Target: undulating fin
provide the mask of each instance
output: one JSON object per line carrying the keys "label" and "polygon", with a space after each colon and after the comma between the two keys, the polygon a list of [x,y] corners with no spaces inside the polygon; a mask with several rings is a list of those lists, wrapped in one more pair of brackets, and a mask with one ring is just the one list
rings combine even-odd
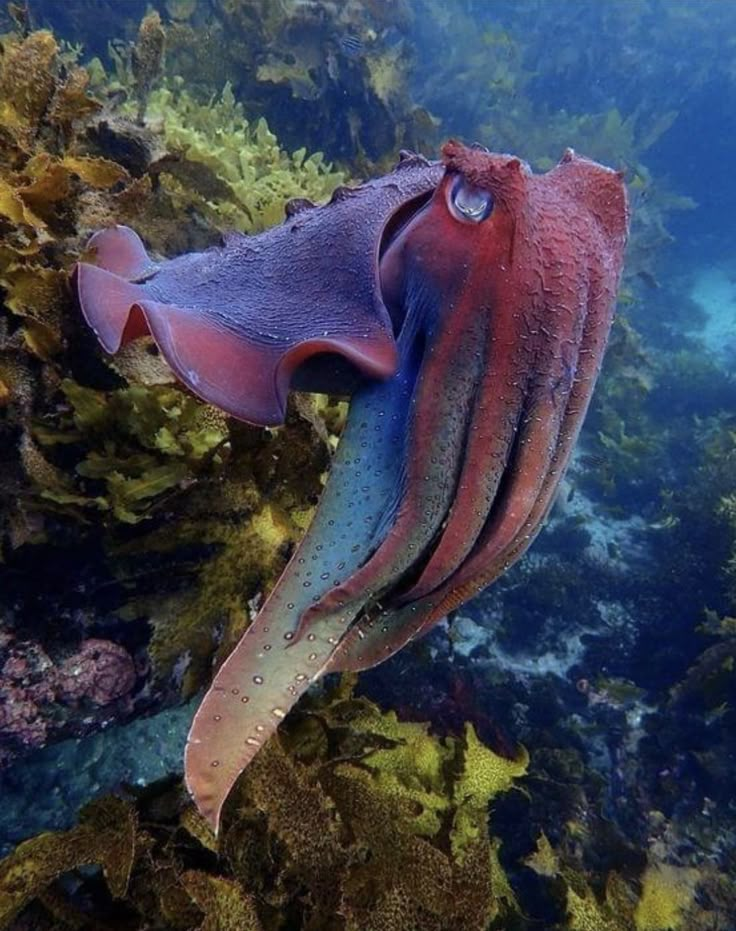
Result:
{"label": "undulating fin", "polygon": [[283,422],[287,394],[294,375],[309,360],[323,356],[326,365],[308,365],[308,382],[300,388],[335,390],[334,356],[341,357],[366,378],[390,378],[398,365],[394,327],[402,322],[392,320],[381,294],[378,261],[384,230],[398,209],[431,193],[442,174],[442,167],[421,161],[403,164],[391,175],[338,193],[327,206],[293,212],[281,226],[255,236],[228,234],[223,246],[157,263],[150,259],[135,232],[119,225],[95,234],[89,245],[96,254],[96,264],[80,263],[77,268],[78,295],[84,315],[106,350],[113,353],[129,340],[150,332],[179,378],[192,392],[239,418],[256,424],[273,425]]}

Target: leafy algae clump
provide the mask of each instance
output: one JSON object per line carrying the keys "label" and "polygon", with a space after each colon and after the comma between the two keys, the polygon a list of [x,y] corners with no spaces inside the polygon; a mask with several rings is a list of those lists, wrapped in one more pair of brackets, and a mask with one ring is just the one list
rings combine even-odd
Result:
{"label": "leafy algae clump", "polygon": [[[114,799],[102,800],[79,827],[65,833],[40,835],[0,864],[0,900],[4,920],[24,909],[26,919],[52,917],[58,929],[84,926],[85,920],[105,918],[105,927],[229,928],[248,931],[327,929],[331,931],[456,931],[486,931],[492,921],[519,914],[487,829],[488,802],[512,785],[512,774],[523,776],[525,759],[502,761],[470,736],[442,739],[430,736],[426,725],[402,722],[366,699],[352,697],[349,681],[325,698],[311,700],[304,715],[291,717],[283,734],[270,741],[243,775],[229,801],[217,860],[215,839],[178,786],[145,790],[134,807]],[[75,893],[48,888],[57,877],[85,862],[103,865],[105,886],[92,875],[78,876]],[[459,857],[446,831],[462,812],[476,819],[478,832]],[[463,788],[480,756],[486,771],[505,774],[478,782],[470,794]],[[120,808],[120,828],[114,836],[99,819],[116,805]],[[91,836],[88,829],[93,814],[99,831]],[[434,816],[423,817],[428,805]]]}
{"label": "leafy algae clump", "polygon": [[235,101],[230,85],[226,85],[220,96],[205,104],[198,103],[183,89],[172,90],[166,87],[152,93],[148,101],[148,119],[155,124],[159,120],[167,146],[182,153],[186,160],[204,166],[224,185],[230,196],[211,205],[221,221],[243,230],[257,232],[282,221],[286,203],[297,196],[317,200],[326,199],[346,177],[340,172],[333,171],[319,151],[308,156],[304,147],[291,154],[283,150],[263,117],[250,123],[245,116],[242,104]]}
{"label": "leafy algae clump", "polygon": [[[6,719],[35,722],[39,744],[86,733],[113,721],[163,707],[199,689],[209,677],[214,651],[226,652],[249,624],[253,606],[280,573],[315,504],[334,441],[326,425],[334,410],[295,404],[285,428],[267,432],[236,423],[181,389],[148,340],[135,341],[113,360],[99,350],[74,302],[73,270],[93,231],[115,222],[135,226],[153,255],[205,248],[216,242],[224,224],[258,228],[282,218],[284,201],[295,195],[321,197],[344,179],[316,156],[286,155],[263,123],[246,124],[230,95],[202,108],[189,101],[193,139],[217,141],[217,170],[185,157],[179,144],[167,141],[162,119],[137,123],[138,108],[150,98],[158,52],[145,76],[139,35],[137,66],[115,87],[100,64],[82,68],[77,51],[60,45],[49,31],[0,36],[0,437],[0,590],[0,668],[13,650],[25,656],[43,655],[59,669],[91,636],[120,642],[138,658],[136,685],[127,699],[102,711],[80,703],[62,704],[48,687],[16,685],[16,702],[0,725],[0,765],[27,749]],[[228,174],[237,151],[254,178],[253,199],[239,205]],[[38,565],[58,566],[73,558],[73,568],[39,575]],[[121,100],[127,97],[130,113],[122,113]]]}
{"label": "leafy algae clump", "polygon": [[81,813],[79,825],[67,832],[42,834],[21,844],[14,853],[0,863],[0,927],[7,927],[7,923],[31,901],[63,874],[84,865],[96,864],[102,867],[106,882],[111,894],[119,899],[125,894],[134,862],[137,827],[136,813],[129,804],[119,799],[111,797],[90,803]]}
{"label": "leafy algae clump", "polygon": [[694,891],[694,882],[697,877],[697,870],[664,864],[647,867],[642,880],[642,894],[635,911],[635,922],[637,931],[676,931],[684,926],[685,912],[692,902]]}
{"label": "leafy algae clump", "polygon": [[[136,523],[147,516],[153,499],[195,480],[198,466],[216,453],[228,436],[226,417],[171,386],[134,386],[109,392],[96,391],[66,379],[60,386],[70,406],[66,427],[58,432],[36,429],[42,443],[85,441],[86,455],[74,470],[81,478],[93,480],[105,486],[105,494],[92,499],[98,507],[111,511],[114,518],[125,523]],[[54,501],[54,493],[45,488],[42,494]]]}

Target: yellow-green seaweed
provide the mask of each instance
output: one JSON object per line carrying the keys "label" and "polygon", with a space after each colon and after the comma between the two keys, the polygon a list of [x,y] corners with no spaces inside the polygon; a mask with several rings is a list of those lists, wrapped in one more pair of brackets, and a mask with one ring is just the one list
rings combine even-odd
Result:
{"label": "yellow-green seaweed", "polygon": [[[401,722],[366,699],[353,698],[348,680],[327,697],[311,699],[304,715],[291,717],[282,736],[270,741],[239,781],[228,804],[217,859],[212,856],[216,842],[179,787],[143,792],[134,807],[115,798],[97,802],[79,827],[63,833],[40,835],[0,864],[0,894],[5,922],[25,906],[53,914],[58,930],[74,927],[84,919],[84,896],[70,896],[60,886],[50,895],[53,879],[85,862],[102,863],[109,897],[121,899],[117,913],[105,907],[98,888],[93,900],[110,929],[156,927],[267,931],[279,929],[346,931],[419,931],[485,931],[495,918],[515,916],[518,908],[498,859],[498,844],[488,836],[487,804],[512,784],[505,778],[488,780],[469,794],[457,786],[468,785],[469,769],[482,752],[488,762],[496,755],[473,739],[430,737],[425,725]],[[468,809],[477,820],[477,834],[459,857],[447,839],[445,827]],[[430,795],[441,818],[430,826],[420,814]],[[410,751],[418,741],[426,747],[414,767]],[[117,833],[109,832],[109,814],[119,810]],[[509,760],[508,767],[521,775],[524,766]],[[444,764],[426,767],[429,757]]]}
{"label": "yellow-green seaweed", "polygon": [[262,116],[250,122],[246,117],[242,104],[235,101],[230,84],[226,84],[221,94],[206,104],[198,103],[183,87],[164,87],[149,96],[147,114],[151,124],[159,123],[167,145],[189,161],[205,167],[226,187],[228,197],[210,204],[222,224],[250,232],[260,231],[282,221],[286,202],[295,197],[304,197],[317,201],[326,200],[337,185],[345,183],[345,174],[333,170],[320,151],[309,155],[304,148],[290,154],[283,150]]}

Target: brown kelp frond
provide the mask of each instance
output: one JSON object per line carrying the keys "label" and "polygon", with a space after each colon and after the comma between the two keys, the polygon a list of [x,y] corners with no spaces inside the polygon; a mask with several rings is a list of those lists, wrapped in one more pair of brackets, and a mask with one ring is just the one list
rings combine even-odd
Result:
{"label": "brown kelp frond", "polygon": [[[212,857],[213,839],[178,787],[146,791],[134,805],[112,798],[89,805],[78,828],[26,842],[0,865],[0,914],[6,923],[16,913],[52,915],[58,928],[73,927],[87,915],[108,928],[193,927],[263,931],[284,927],[308,929],[405,931],[413,927],[446,931],[459,927],[484,931],[496,916],[514,916],[518,907],[498,860],[497,845],[488,835],[487,804],[525,773],[526,759],[503,760],[481,745],[470,727],[463,739],[430,737],[426,725],[403,723],[365,699],[354,699],[347,684],[329,697],[313,701],[306,714],[291,721],[282,738],[272,740],[247,771],[229,805],[217,863]],[[102,865],[104,886],[90,872],[77,876],[76,889],[55,879],[83,864]]]}

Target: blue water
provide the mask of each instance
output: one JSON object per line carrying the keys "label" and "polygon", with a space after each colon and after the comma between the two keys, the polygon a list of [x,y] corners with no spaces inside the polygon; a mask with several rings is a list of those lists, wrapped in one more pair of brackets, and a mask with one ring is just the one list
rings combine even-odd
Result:
{"label": "blue water", "polygon": [[[570,745],[600,779],[599,809],[605,817],[645,847],[654,809],[668,819],[671,835],[691,845],[681,862],[729,862],[728,831],[736,831],[734,762],[734,676],[685,677],[715,645],[732,665],[736,650],[713,618],[736,614],[735,524],[729,524],[722,501],[736,492],[736,177],[736,3],[729,0],[508,0],[412,0],[375,37],[359,14],[348,44],[333,40],[347,58],[338,74],[354,75],[379,40],[389,51],[406,45],[412,52],[404,90],[437,121],[437,141],[455,136],[525,157],[539,170],[569,147],[625,171],[632,188],[632,243],[619,325],[571,469],[547,527],[523,561],[423,642],[361,677],[361,688],[391,707],[450,729],[470,716],[486,740],[521,741],[532,751]],[[0,778],[5,815],[0,818],[0,850],[42,829],[71,825],[79,804],[94,795],[177,771],[189,712],[185,709],[30,754]],[[248,95],[245,71],[226,74],[252,117],[264,116],[287,148],[307,144],[359,174],[365,152],[374,161],[390,155],[379,132],[358,151],[338,107],[356,106],[352,84],[323,88],[324,106],[291,98],[286,88],[263,88],[258,102]],[[148,3],[129,0],[122,8],[111,0],[29,0],[32,23],[82,46],[81,62],[97,55],[107,62],[109,39],[132,41]],[[200,0],[190,23],[202,34],[202,56],[217,55],[207,30],[220,14],[216,0]],[[170,28],[176,4],[153,2]],[[41,793],[47,802],[26,815],[27,799]]]}

